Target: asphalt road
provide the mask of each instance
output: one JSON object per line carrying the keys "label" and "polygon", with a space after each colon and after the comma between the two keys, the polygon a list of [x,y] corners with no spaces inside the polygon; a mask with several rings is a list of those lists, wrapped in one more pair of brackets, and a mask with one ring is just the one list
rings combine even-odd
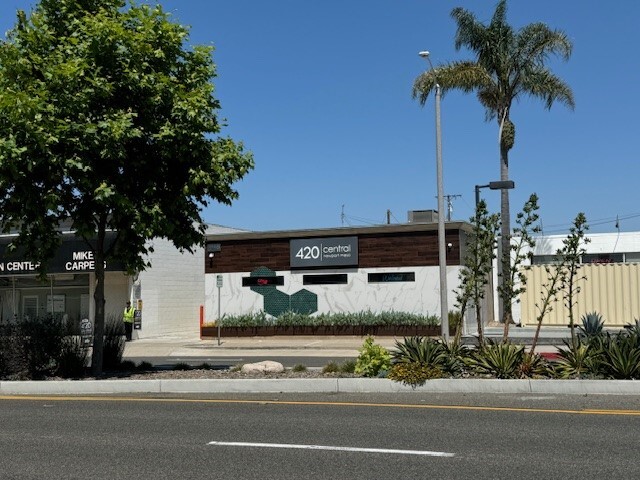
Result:
{"label": "asphalt road", "polygon": [[4,479],[314,479],[435,478],[439,479],[640,478],[637,450],[640,440],[640,397],[588,396],[440,395],[401,394],[397,395],[351,395],[256,395],[204,397],[65,397],[0,398],[0,477]]}

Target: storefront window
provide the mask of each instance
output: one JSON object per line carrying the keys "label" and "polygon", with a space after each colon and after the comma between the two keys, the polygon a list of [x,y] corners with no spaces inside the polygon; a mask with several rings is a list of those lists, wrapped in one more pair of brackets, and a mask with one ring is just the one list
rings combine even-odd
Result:
{"label": "storefront window", "polygon": [[89,318],[89,274],[53,274],[42,280],[30,275],[4,276],[0,277],[0,318],[5,321],[27,317],[34,318],[52,315],[66,319],[72,326],[77,326],[82,318]]}

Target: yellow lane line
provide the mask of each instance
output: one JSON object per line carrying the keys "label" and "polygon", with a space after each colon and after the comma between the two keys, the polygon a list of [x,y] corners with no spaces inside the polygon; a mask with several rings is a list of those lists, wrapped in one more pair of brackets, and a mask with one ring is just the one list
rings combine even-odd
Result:
{"label": "yellow lane line", "polygon": [[327,406],[392,408],[415,409],[450,410],[540,413],[595,415],[615,415],[640,416],[640,410],[622,410],[588,409],[579,410],[563,409],[476,406],[454,405],[412,404],[401,404],[354,402],[291,401],[269,400],[200,399],[178,398],[155,398],[84,396],[61,396],[17,395],[15,396],[0,396],[0,400],[55,401],[64,401],[113,402],[181,403],[218,404],[281,405],[304,406]]}

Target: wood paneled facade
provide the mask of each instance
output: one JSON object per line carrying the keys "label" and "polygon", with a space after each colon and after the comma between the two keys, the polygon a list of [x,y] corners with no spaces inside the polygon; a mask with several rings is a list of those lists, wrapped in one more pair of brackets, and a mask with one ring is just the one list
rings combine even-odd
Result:
{"label": "wood paneled facade", "polygon": [[[436,224],[404,224],[375,227],[324,229],[311,231],[307,230],[272,232],[247,232],[211,236],[207,236],[207,244],[220,244],[220,251],[214,253],[213,258],[209,258],[205,247],[205,273],[226,273],[251,271],[259,266],[263,266],[275,271],[290,271],[290,240],[297,238],[312,238],[356,236],[358,240],[358,268],[413,267],[438,266],[438,237]],[[446,227],[447,265],[454,266],[460,265],[467,234],[470,228],[469,224],[458,222],[449,222]]]}

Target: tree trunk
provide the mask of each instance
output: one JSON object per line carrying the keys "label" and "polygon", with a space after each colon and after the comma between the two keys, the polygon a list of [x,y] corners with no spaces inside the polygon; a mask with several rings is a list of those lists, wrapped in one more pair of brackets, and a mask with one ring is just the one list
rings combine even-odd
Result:
{"label": "tree trunk", "polygon": [[484,335],[482,322],[481,311],[481,307],[479,303],[475,301],[475,307],[477,324],[478,328],[478,338],[479,346],[481,349],[484,345]]}
{"label": "tree trunk", "polygon": [[105,323],[105,288],[104,251],[105,227],[98,228],[96,246],[94,251],[95,267],[96,285],[94,294],[95,310],[94,331],[92,361],[92,374],[99,377],[102,373],[103,367],[104,337]]}
{"label": "tree trunk", "polygon": [[575,326],[573,313],[574,295],[574,280],[576,273],[575,266],[572,265],[570,271],[568,289],[567,301],[567,305],[569,312],[569,324],[571,336],[571,340],[574,351],[577,347],[577,340],[575,330]]}
{"label": "tree trunk", "polygon": [[[510,256],[511,252],[510,245],[510,216],[509,193],[509,189],[501,189],[501,207],[500,211],[501,219],[501,258],[498,264],[499,271],[498,282],[501,287],[505,278],[509,277]],[[499,309],[501,320],[505,323],[504,334],[504,338],[508,338],[508,328],[512,320],[511,303],[504,301],[503,295],[499,295]],[[510,147],[505,145],[500,141],[500,180],[505,181],[509,180],[509,161],[508,154]]]}

